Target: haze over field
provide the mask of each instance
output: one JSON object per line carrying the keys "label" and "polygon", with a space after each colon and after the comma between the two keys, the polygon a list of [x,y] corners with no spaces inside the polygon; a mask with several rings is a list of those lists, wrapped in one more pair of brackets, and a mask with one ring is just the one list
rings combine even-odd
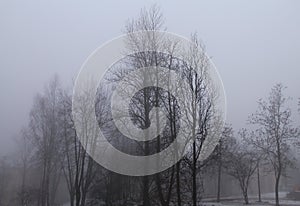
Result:
{"label": "haze over field", "polygon": [[[155,1],[118,1],[92,2],[56,1],[40,2],[32,0],[27,1],[1,0],[0,13],[0,23],[1,27],[0,40],[0,53],[1,57],[0,66],[0,91],[1,95],[0,110],[0,137],[1,153],[4,154],[11,151],[13,143],[13,137],[18,135],[19,130],[26,122],[33,98],[37,92],[42,91],[44,83],[48,81],[50,77],[57,73],[65,84],[69,85],[76,76],[83,62],[92,51],[105,42],[121,34],[123,26],[127,19],[135,17],[141,8],[155,3]],[[250,112],[254,112],[256,108],[256,101],[267,94],[270,87],[276,83],[281,82],[288,87],[287,94],[295,99],[300,96],[299,90],[300,86],[299,80],[300,74],[299,62],[300,52],[300,22],[300,1],[254,1],[244,2],[231,0],[222,2],[210,1],[177,2],[167,1],[159,2],[165,17],[168,31],[189,37],[191,31],[196,31],[207,47],[207,52],[212,58],[221,76],[226,90],[228,105],[228,111],[227,120],[235,127],[242,127]]]}

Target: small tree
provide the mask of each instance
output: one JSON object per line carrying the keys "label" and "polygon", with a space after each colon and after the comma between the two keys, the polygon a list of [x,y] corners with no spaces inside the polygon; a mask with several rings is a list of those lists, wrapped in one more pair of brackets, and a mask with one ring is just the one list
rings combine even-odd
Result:
{"label": "small tree", "polygon": [[225,162],[224,166],[226,173],[236,179],[238,182],[244,198],[245,204],[249,204],[248,195],[248,189],[251,179],[251,178],[256,170],[257,166],[257,157],[254,151],[249,148],[247,144],[243,141],[239,143],[239,139],[244,139],[249,135],[245,128],[238,132],[240,138],[236,140],[228,141],[229,144],[227,148],[228,148],[225,154]]}
{"label": "small tree", "polygon": [[243,137],[243,141],[250,147],[251,147],[251,150],[254,151],[256,157],[257,165],[256,171],[257,175],[257,180],[258,198],[258,202],[261,202],[261,166],[267,164],[265,158],[266,160],[266,155],[258,148],[252,145],[254,144],[251,143],[253,139],[256,135],[255,131],[253,131],[249,134],[251,135],[246,135]]}
{"label": "small tree", "polygon": [[216,157],[217,163],[216,161],[217,167],[217,202],[220,202],[221,192],[221,185],[222,173],[223,163],[225,160],[225,158],[223,157],[228,149],[229,146],[231,146],[230,140],[231,142],[233,139],[233,130],[231,126],[227,126],[225,127],[224,127],[221,138],[220,137],[219,143],[216,148],[215,153],[216,151]]}
{"label": "small tree", "polygon": [[7,191],[7,187],[9,184],[8,180],[9,182],[8,176],[9,178],[9,171],[8,173],[9,166],[7,161],[7,157],[3,156],[5,157],[0,157],[0,205],[4,205],[7,200],[6,201]]}
{"label": "small tree", "polygon": [[31,144],[29,135],[31,134],[25,129],[23,129],[19,138],[15,140],[18,148],[18,157],[17,155],[18,160],[17,164],[20,168],[20,172],[21,180],[20,185],[18,189],[17,195],[17,199],[19,202],[21,206],[25,206],[30,204],[32,205],[33,204],[34,194],[34,190],[30,184],[28,179],[30,174],[31,164],[32,163],[33,151],[34,149],[32,144]]}

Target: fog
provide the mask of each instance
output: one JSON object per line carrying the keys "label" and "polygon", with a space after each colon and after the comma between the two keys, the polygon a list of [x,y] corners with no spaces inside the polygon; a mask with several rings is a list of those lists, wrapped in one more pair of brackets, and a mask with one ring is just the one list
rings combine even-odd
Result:
{"label": "fog", "polygon": [[[89,3],[85,2],[61,1],[42,2],[34,1],[2,1],[0,11],[0,23],[1,27],[0,40],[1,67],[0,74],[1,104],[0,109],[1,153],[9,152],[12,145],[12,139],[26,122],[29,109],[32,104],[33,95],[42,90],[44,84],[53,74],[57,73],[63,81],[70,83],[76,76],[83,62],[92,51],[108,40],[122,34],[123,26],[127,19],[135,17],[141,8],[155,3],[155,1],[142,1],[118,2],[114,1],[98,2],[94,1]],[[299,1],[253,1],[249,2],[233,1],[222,2],[217,4],[213,1],[207,2],[181,2],[165,1],[160,3],[169,31],[189,37],[191,31],[197,31],[207,48],[208,55],[211,56],[221,76],[226,90],[228,105],[228,111],[227,120],[235,126],[241,126],[249,114],[255,110],[257,99],[266,95],[272,85],[277,82],[281,82],[288,87],[287,93],[294,98],[300,97],[298,90],[299,86],[300,15],[298,11],[300,5]]]}
{"label": "fog", "polygon": [[227,101],[227,122],[237,129],[245,126],[249,115],[257,110],[257,100],[267,96],[272,86],[279,82],[287,87],[285,94],[293,98],[290,104],[294,114],[293,118],[299,126],[300,116],[297,112],[297,103],[300,96],[300,25],[300,1],[293,0],[289,1],[258,0],[248,1],[233,0],[223,1],[140,1],[136,0],[132,1],[43,1],[29,0],[25,1],[7,0],[0,0],[0,92],[1,96],[0,107],[0,155],[8,155],[14,151],[15,139],[20,135],[20,131],[28,122],[28,117],[35,95],[43,90],[45,84],[56,73],[64,86],[70,87],[87,57],[98,47],[108,41],[124,33],[124,26],[128,19],[136,18],[141,8],[148,7],[156,3],[161,9],[164,16],[168,31],[190,38],[191,32],[196,32],[206,46],[207,53],[212,59],[219,73],[224,85]]}

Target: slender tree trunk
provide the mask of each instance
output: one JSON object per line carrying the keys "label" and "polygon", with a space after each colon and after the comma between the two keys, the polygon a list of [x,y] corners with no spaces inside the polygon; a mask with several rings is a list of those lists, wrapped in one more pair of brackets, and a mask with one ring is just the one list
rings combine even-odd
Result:
{"label": "slender tree trunk", "polygon": [[217,185],[218,183],[217,188],[217,202],[220,202],[221,188],[221,175],[222,169],[221,160],[218,166],[218,181]]}
{"label": "slender tree trunk", "polygon": [[160,177],[159,173],[155,175],[155,181],[157,189],[159,199],[162,206],[165,206],[166,205],[166,201],[164,200],[161,184]]}
{"label": "slender tree trunk", "polygon": [[276,206],[277,206],[281,205],[279,203],[279,184],[280,180],[281,172],[279,172],[276,178],[275,187],[275,196]]}
{"label": "slender tree trunk", "polygon": [[88,193],[84,192],[81,199],[81,204],[79,205],[84,206],[85,206],[86,196],[86,194]]}
{"label": "slender tree trunk", "polygon": [[[144,176],[143,179],[143,206],[150,206],[149,190],[149,176]],[[147,142],[145,142],[145,154],[146,156],[149,155],[149,143]],[[148,119],[148,116],[147,117]]]}
{"label": "slender tree trunk", "polygon": [[197,206],[197,193],[196,176],[196,160],[197,162],[196,157],[196,144],[194,140],[193,145],[193,158],[192,179],[192,194],[193,206]]}
{"label": "slender tree trunk", "polygon": [[220,140],[220,143],[218,147],[218,154],[219,158],[217,159],[219,159],[218,170],[218,175],[217,190],[217,202],[220,202],[221,190],[221,181],[222,165],[222,156],[221,152],[222,148],[222,143]]}
{"label": "slender tree trunk", "polygon": [[143,179],[143,206],[150,206],[149,191],[149,180],[148,176],[144,176]]}
{"label": "slender tree trunk", "polygon": [[177,200],[177,205],[180,206],[181,206],[181,190],[180,186],[181,188],[180,181],[180,160],[176,165],[176,184]]}
{"label": "slender tree trunk", "polygon": [[276,140],[277,146],[277,154],[278,168],[277,173],[276,175],[276,170],[274,167],[275,171],[276,180],[275,185],[275,194],[276,206],[277,206],[281,205],[279,203],[279,186],[281,175],[282,168],[281,155],[281,149],[279,140],[278,135],[278,129],[276,132],[277,136],[276,134],[277,138]]}
{"label": "slender tree trunk", "polygon": [[[159,199],[162,206],[166,206],[167,204],[164,197],[161,184],[160,173],[156,173],[158,174],[155,174],[155,181],[157,189]],[[156,82],[155,100],[155,106],[158,107],[159,107],[159,97],[158,82]],[[160,151],[161,146],[160,135],[158,135],[157,138],[156,152],[159,153]],[[156,119],[157,129],[157,133],[159,132],[158,130],[160,122],[158,109],[156,109]],[[156,77],[158,81],[158,74],[156,71]],[[157,164],[159,164],[160,158],[157,162]],[[157,67],[156,70],[157,72]],[[160,165],[156,165],[158,166]]]}
{"label": "slender tree trunk", "polygon": [[21,193],[21,204],[22,206],[26,205],[26,200],[27,202],[25,195],[26,191],[25,191],[27,172],[27,165],[24,161],[23,163],[23,167],[22,178]]}
{"label": "slender tree trunk", "polygon": [[70,192],[69,196],[70,194],[70,206],[74,206],[74,194],[73,194]]}
{"label": "slender tree trunk", "polygon": [[245,204],[249,204],[248,193],[246,189],[243,193],[244,197]]}
{"label": "slender tree trunk", "polygon": [[260,174],[259,165],[258,163],[257,171],[257,175],[258,189],[258,202],[259,202],[263,201],[261,199],[261,189],[260,178]]}

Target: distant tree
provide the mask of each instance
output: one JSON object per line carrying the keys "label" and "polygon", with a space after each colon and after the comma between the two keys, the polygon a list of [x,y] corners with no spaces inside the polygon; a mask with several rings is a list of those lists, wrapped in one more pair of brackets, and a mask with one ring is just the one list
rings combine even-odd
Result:
{"label": "distant tree", "polygon": [[33,205],[33,201],[35,201],[36,196],[34,190],[29,182],[30,170],[32,170],[32,160],[34,152],[34,148],[30,139],[29,133],[26,128],[21,131],[20,138],[16,139],[17,147],[17,152],[18,156],[17,165],[20,166],[21,172],[21,182],[19,188],[17,192],[17,200],[20,204],[22,206]]}
{"label": "distant tree", "polygon": [[7,189],[9,182],[9,166],[7,160],[7,156],[6,158],[5,156],[0,158],[0,205],[5,205],[7,201],[6,199],[7,195]]}
{"label": "distant tree", "polygon": [[45,88],[44,93],[37,95],[34,101],[33,107],[30,113],[30,119],[28,131],[31,141],[34,146],[35,156],[36,163],[40,170],[40,184],[38,206],[51,206],[55,204],[56,193],[61,173],[61,168],[59,159],[60,155],[60,134],[59,115],[58,111],[60,86],[59,81],[56,75]]}
{"label": "distant tree", "polygon": [[287,105],[288,98],[284,97],[283,91],[285,87],[281,84],[276,84],[272,89],[268,99],[266,100],[259,100],[258,104],[258,108],[257,112],[251,115],[249,119],[250,122],[258,127],[256,134],[256,136],[251,139],[251,143],[263,153],[267,157],[275,176],[275,195],[276,205],[279,206],[279,187],[280,179],[284,172],[288,167],[292,165],[292,159],[290,156],[290,147],[291,139],[297,136],[297,130],[293,127],[292,123],[291,114],[291,109]]}
{"label": "distant tree", "polygon": [[[83,206],[85,205],[95,177],[97,172],[99,177],[102,172],[93,159],[88,153],[87,148],[95,147],[97,139],[96,128],[91,127],[89,123],[95,112],[98,114],[98,120],[99,126],[103,126],[106,114],[103,107],[105,100],[105,96],[99,96],[96,100],[96,111],[92,111],[88,106],[87,102],[91,101],[89,86],[88,84],[83,93],[75,97],[79,103],[72,111],[72,95],[66,90],[61,90],[59,105],[59,116],[61,143],[61,153],[60,160],[63,173],[67,184],[67,188],[69,193],[70,203],[71,206]],[[81,130],[79,135],[75,129],[74,122],[74,118],[82,124]],[[72,113],[72,112],[76,113],[76,118]],[[89,153],[93,151],[93,149],[89,149]]]}
{"label": "distant tree", "polygon": [[253,150],[243,141],[248,134],[246,130],[247,129],[243,129],[238,132],[239,136],[236,140],[232,140],[227,142],[229,144],[225,153],[225,161],[223,165],[227,174],[235,178],[238,182],[244,198],[245,204],[249,204],[248,193],[248,188],[251,181],[251,178],[255,172],[257,167],[257,156]]}
{"label": "distant tree", "polygon": [[[262,202],[261,189],[261,173],[264,171],[260,169],[264,167],[262,167],[262,166],[267,164],[265,160],[265,156],[259,149],[254,147],[253,150],[254,151],[257,158],[257,172],[256,170],[257,176],[257,184],[258,198],[258,202]],[[250,138],[254,137],[252,136],[254,135],[250,135]]]}
{"label": "distant tree", "polygon": [[232,141],[233,135],[233,131],[232,127],[228,126],[225,126],[223,130],[222,135],[217,146],[215,152],[216,152],[217,176],[217,202],[220,202],[221,192],[221,185],[222,171],[223,166],[224,168],[225,154],[227,150],[228,152],[228,146],[229,148],[231,144],[230,141]]}

